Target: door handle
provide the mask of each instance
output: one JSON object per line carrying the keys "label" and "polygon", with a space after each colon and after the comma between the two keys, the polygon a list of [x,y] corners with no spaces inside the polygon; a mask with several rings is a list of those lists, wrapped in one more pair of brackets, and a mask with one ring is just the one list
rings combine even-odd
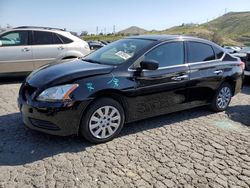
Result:
{"label": "door handle", "polygon": [[31,50],[28,48],[23,48],[22,50],[23,52],[27,52]]}
{"label": "door handle", "polygon": [[63,46],[59,46],[58,49],[59,50],[63,50],[65,48]]}
{"label": "door handle", "polygon": [[217,70],[212,73],[216,74],[220,74],[224,72],[221,70]]}
{"label": "door handle", "polygon": [[179,81],[188,79],[189,76],[187,75],[181,75],[183,76],[172,77],[171,79],[175,81]]}

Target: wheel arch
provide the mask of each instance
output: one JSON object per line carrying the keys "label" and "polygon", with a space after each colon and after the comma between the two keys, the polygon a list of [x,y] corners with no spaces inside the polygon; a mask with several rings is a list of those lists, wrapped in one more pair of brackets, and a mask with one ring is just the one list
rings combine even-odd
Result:
{"label": "wheel arch", "polygon": [[72,56],[66,56],[62,58],[62,60],[71,59],[77,58],[77,56],[76,56],[70,55]]}
{"label": "wheel arch", "polygon": [[70,59],[67,57],[75,57],[76,58],[84,56],[83,55],[81,52],[77,51],[68,51],[66,52],[62,54],[61,54],[59,58],[62,59]]}
{"label": "wheel arch", "polygon": [[234,97],[235,93],[236,81],[234,78],[230,77],[226,77],[221,84],[222,86],[223,83],[227,83],[231,86],[232,90],[232,94]]}
{"label": "wheel arch", "polygon": [[106,89],[108,90],[103,90],[95,93],[95,94],[91,96],[92,100],[92,101],[87,104],[82,112],[81,119],[79,123],[78,129],[78,133],[79,135],[80,128],[82,121],[82,120],[84,116],[84,112],[89,109],[92,104],[97,100],[101,98],[110,98],[114,100],[119,103],[122,107],[124,111],[125,118],[125,122],[127,122],[129,113],[128,112],[128,106],[127,102],[126,97],[121,91],[113,89]]}

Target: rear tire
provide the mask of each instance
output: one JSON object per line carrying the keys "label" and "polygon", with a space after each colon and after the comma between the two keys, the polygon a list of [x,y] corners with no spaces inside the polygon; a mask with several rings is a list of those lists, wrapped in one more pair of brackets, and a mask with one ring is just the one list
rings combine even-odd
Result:
{"label": "rear tire", "polygon": [[110,98],[100,98],[93,102],[90,106],[84,113],[80,127],[80,133],[84,138],[93,143],[103,143],[109,141],[113,139],[119,134],[123,127],[125,118],[124,111],[121,105],[116,101]]}
{"label": "rear tire", "polygon": [[220,112],[225,111],[228,107],[230,103],[232,97],[232,93],[233,94],[231,85],[227,83],[223,83],[218,89],[215,94],[212,102],[210,106],[211,109],[216,112]]}

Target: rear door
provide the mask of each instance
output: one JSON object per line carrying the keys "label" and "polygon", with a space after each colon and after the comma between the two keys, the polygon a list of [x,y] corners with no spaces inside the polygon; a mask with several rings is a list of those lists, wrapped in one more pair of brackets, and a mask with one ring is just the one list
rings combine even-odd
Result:
{"label": "rear door", "polygon": [[136,76],[137,88],[137,96],[135,100],[132,105],[136,107],[136,110],[132,112],[135,118],[142,117],[140,118],[149,117],[179,110],[184,108],[187,100],[187,85],[189,78],[188,74],[189,70],[187,65],[184,62],[184,46],[182,41],[176,41],[163,44],[155,48],[146,54],[144,58],[146,62],[146,60],[154,60],[159,62],[159,66],[158,70],[151,71],[143,70],[140,75]]}
{"label": "rear door", "polygon": [[29,31],[10,31],[12,32],[5,33],[0,36],[0,73],[6,73],[25,72],[29,72],[33,70],[32,49],[30,45],[29,44]]}
{"label": "rear door", "polygon": [[187,57],[188,64],[190,71],[190,81],[188,86],[188,90],[189,96],[187,100],[195,105],[200,105],[209,102],[212,98],[216,89],[218,88],[222,80],[223,75],[225,66],[220,59],[224,53],[218,49],[216,53],[214,47],[206,43],[199,42],[193,41],[186,41]]}
{"label": "rear door", "polygon": [[38,68],[46,64],[54,62],[58,60],[58,58],[59,54],[63,52],[65,50],[63,46],[62,47],[62,42],[53,32],[37,31],[33,31],[33,46],[32,44],[34,62],[35,68]]}

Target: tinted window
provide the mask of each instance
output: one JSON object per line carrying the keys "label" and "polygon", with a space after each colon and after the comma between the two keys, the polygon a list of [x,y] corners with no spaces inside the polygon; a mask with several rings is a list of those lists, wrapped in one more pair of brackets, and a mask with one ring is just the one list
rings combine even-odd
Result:
{"label": "tinted window", "polygon": [[184,51],[183,42],[172,42],[174,43],[169,43],[161,45],[162,46],[157,47],[145,55],[145,60],[155,60],[159,63],[159,67],[164,67],[168,66],[179,65],[184,63]]}
{"label": "tinted window", "polygon": [[36,31],[34,31],[34,44],[38,45],[42,45],[53,44],[53,37],[52,33],[48,32]]}
{"label": "tinted window", "polygon": [[28,45],[28,32],[26,31],[14,31],[16,32],[12,32],[2,35],[0,38],[0,46],[13,46]]}
{"label": "tinted window", "polygon": [[68,38],[61,35],[58,35],[65,45],[66,44],[73,42],[72,40]]}
{"label": "tinted window", "polygon": [[209,45],[197,42],[187,42],[188,48],[188,62],[190,63],[195,62],[199,62],[206,61],[215,60],[215,57],[214,52],[211,46]]}
{"label": "tinted window", "polygon": [[221,59],[224,53],[223,51],[216,47],[213,47],[215,54],[217,59]]}
{"label": "tinted window", "polygon": [[53,33],[54,44],[62,44],[63,43],[61,39],[56,35],[58,34]]}

